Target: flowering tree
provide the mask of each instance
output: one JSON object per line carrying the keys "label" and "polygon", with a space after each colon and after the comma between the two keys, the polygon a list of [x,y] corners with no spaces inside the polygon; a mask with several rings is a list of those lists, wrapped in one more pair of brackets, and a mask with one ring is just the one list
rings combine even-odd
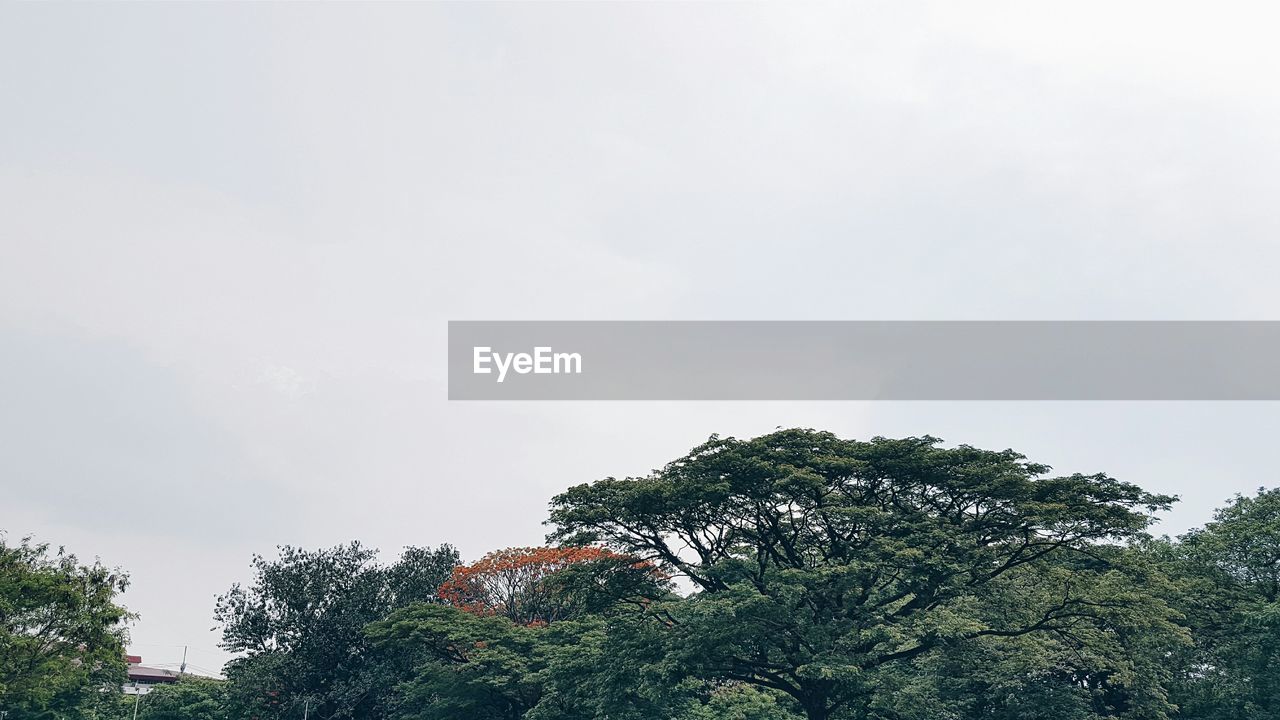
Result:
{"label": "flowering tree", "polygon": [[502,615],[521,625],[543,625],[572,616],[584,603],[579,595],[552,581],[552,576],[570,568],[590,564],[632,564],[625,557],[601,547],[511,547],[491,552],[475,563],[455,568],[451,576],[438,590],[437,596],[462,610],[479,615]]}

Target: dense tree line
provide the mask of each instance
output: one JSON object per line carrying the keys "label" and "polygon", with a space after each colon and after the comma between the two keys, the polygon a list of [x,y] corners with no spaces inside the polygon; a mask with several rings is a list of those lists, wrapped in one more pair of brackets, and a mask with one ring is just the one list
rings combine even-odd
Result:
{"label": "dense tree line", "polygon": [[[1280,720],[1280,489],[1232,499],[1205,526],[1176,539],[1150,537],[1153,517],[1176,500],[1103,475],[1058,475],[1014,452],[943,446],[933,437],[853,441],[815,431],[788,430],[749,440],[714,438],[647,477],[603,480],[571,488],[551,501],[549,547],[504,549],[465,565],[451,547],[410,548],[388,565],[359,543],[315,551],[286,547],[274,558],[254,557],[252,579],[219,597],[214,613],[226,648],[238,654],[221,681],[190,678],[154,691],[139,703],[139,720],[455,720],[1090,720],[1100,718],[1230,720]],[[25,543],[0,549],[0,706],[13,719],[74,716],[120,718],[130,711],[110,689],[118,681],[124,611],[113,604],[123,577]],[[25,671],[39,665],[48,683]]]}

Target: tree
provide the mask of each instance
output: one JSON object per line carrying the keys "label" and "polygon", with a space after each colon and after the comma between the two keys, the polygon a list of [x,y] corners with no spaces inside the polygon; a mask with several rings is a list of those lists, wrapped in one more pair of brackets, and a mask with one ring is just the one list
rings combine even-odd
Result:
{"label": "tree", "polygon": [[[875,717],[878,683],[914,663],[966,642],[1000,643],[1028,637],[1057,636],[1098,650],[1122,666],[1111,681],[1124,684],[1139,671],[1111,647],[1119,630],[1145,622],[1175,633],[1170,609],[1140,591],[1141,578],[1100,548],[1141,537],[1155,513],[1175,500],[1102,475],[1047,476],[1048,468],[1011,451],[987,451],[965,446],[944,449],[934,437],[853,441],[810,430],[788,430],[745,441],[715,438],[647,477],[604,480],[574,487],[552,500],[550,540],[576,545],[603,543],[621,553],[657,563],[696,588],[686,601],[654,603],[650,614],[666,631],[673,658],[690,675],[707,680],[730,680],[779,691],[794,698],[811,720],[839,717]],[[1159,718],[1169,707],[1156,692],[1125,712]]]}
{"label": "tree", "polygon": [[1238,495],[1224,507],[1215,512],[1213,520],[1202,529],[1189,532],[1181,539],[1196,559],[1211,566],[1247,590],[1260,601],[1268,604],[1280,602],[1280,488],[1269,490],[1261,487],[1253,497]]}
{"label": "tree", "polygon": [[[456,567],[449,578],[438,590],[441,599],[463,610],[477,614],[497,614],[523,625],[541,625],[576,616],[589,609],[589,588],[606,582],[615,585],[624,579],[641,582],[653,571],[652,565],[640,563],[602,548],[565,546],[510,548],[489,553],[476,563]],[[572,569],[588,568],[588,572],[575,574],[575,578],[590,578],[590,585],[566,581]],[[655,576],[651,583],[660,582]]]}
{"label": "tree", "polygon": [[[1090,720],[1107,717],[1158,717],[1172,708],[1165,694],[1174,674],[1168,660],[1188,647],[1186,630],[1170,623],[1167,610],[1151,598],[1168,598],[1177,592],[1143,544],[1122,548],[1102,546],[1092,548],[1113,570],[1086,591],[1105,613],[1105,623],[1085,622],[1059,632],[1037,632],[1014,637],[985,636],[954,642],[941,651],[924,655],[906,664],[878,674],[877,698],[874,702],[878,717],[895,718],[957,717],[990,720],[1023,720],[1030,718]],[[1028,604],[1025,595],[996,596],[985,613],[1016,617]],[[1064,554],[1065,569],[1042,568],[1028,582],[1039,584],[1046,575],[1075,573],[1077,559]],[[1018,606],[1000,609],[1001,602],[1014,601]],[[1044,583],[1052,594],[1056,583]]]}
{"label": "tree", "polygon": [[398,687],[394,715],[405,720],[632,720],[793,720],[797,717],[788,711],[789,699],[750,687],[673,681],[662,669],[663,647],[650,624],[638,622],[634,608],[612,616],[590,616],[543,625],[520,625],[501,615],[473,613],[449,606],[419,605],[398,611],[386,620],[372,625],[368,631],[378,651],[419,658],[415,671]]}
{"label": "tree", "polygon": [[145,696],[145,702],[140,703],[139,720],[227,720],[232,717],[227,696],[227,683],[222,680],[187,675],[180,678],[176,683],[158,686]]}
{"label": "tree", "polygon": [[386,568],[385,579],[388,594],[387,601],[390,608],[406,607],[418,602],[437,602],[441,600],[438,594],[438,588],[460,563],[459,553],[451,545],[442,545],[438,548],[406,547],[397,562]]}
{"label": "tree", "polygon": [[1184,715],[1202,720],[1280,720],[1280,489],[1260,489],[1255,496],[1239,496],[1215,513],[1213,521],[1182,536],[1178,544],[1165,543],[1159,548],[1170,571],[1182,582],[1182,592],[1176,596],[1177,608],[1187,616],[1195,641],[1193,649],[1178,658],[1179,676],[1173,688],[1173,699],[1182,707]]}
{"label": "tree", "polygon": [[26,538],[16,545],[6,545],[0,536],[0,706],[9,713],[8,720],[20,720],[68,713],[105,688],[118,688],[124,677],[123,647],[126,636],[126,623],[132,616],[115,601],[128,584],[125,574],[97,563],[85,565],[61,549],[52,554],[47,544],[33,544]]}
{"label": "tree", "polygon": [[402,609],[367,630],[380,657],[395,657],[413,669],[397,690],[396,715],[415,720],[441,720],[455,717],[542,720],[609,718],[616,720],[674,717],[671,693],[639,681],[635,672],[645,660],[660,661],[658,646],[619,646],[618,598],[646,599],[667,594],[666,583],[653,566],[601,548],[585,547],[508,548],[490,553],[476,563],[457,567],[438,592],[448,606],[421,604]]}
{"label": "tree", "polygon": [[649,621],[643,605],[622,604],[602,614],[549,626],[539,636],[538,655],[543,662],[538,674],[541,684],[541,700],[524,716],[525,720],[652,720],[659,718],[678,720],[798,720],[798,708],[790,698],[774,691],[731,682],[709,682],[683,676],[677,663],[670,663],[671,652],[661,626]]}
{"label": "tree", "polygon": [[542,699],[542,686],[537,673],[543,666],[541,655],[536,649],[541,629],[514,624],[504,616],[480,615],[449,606],[420,604],[399,611],[386,620],[369,626],[369,636],[382,651],[419,659],[412,677],[398,687],[397,716],[409,720],[452,720],[457,717],[478,720],[519,720]]}
{"label": "tree", "polygon": [[458,562],[457,551],[445,544],[436,549],[408,548],[398,562],[388,567],[378,564],[375,552],[356,542],[326,550],[311,551],[285,546],[276,561],[254,556],[255,579],[248,588],[237,584],[218,599],[214,617],[223,630],[223,648],[246,654],[228,664],[227,673],[233,689],[232,704],[250,714],[267,718],[301,717],[307,705],[322,718],[361,718],[381,716],[381,703],[394,680],[387,677],[396,666],[370,662],[364,627],[402,606],[435,600],[434,591]]}

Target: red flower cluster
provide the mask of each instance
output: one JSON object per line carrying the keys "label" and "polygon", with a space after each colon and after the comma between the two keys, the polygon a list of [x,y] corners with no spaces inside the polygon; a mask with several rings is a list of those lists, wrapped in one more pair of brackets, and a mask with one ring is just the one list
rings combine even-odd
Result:
{"label": "red flower cluster", "polygon": [[440,587],[437,594],[443,600],[465,611],[480,615],[503,615],[518,623],[526,625],[541,625],[565,618],[572,609],[573,601],[546,581],[554,573],[576,564],[624,557],[605,549],[594,547],[526,547],[500,550],[488,554],[475,563],[455,568],[450,579]]}

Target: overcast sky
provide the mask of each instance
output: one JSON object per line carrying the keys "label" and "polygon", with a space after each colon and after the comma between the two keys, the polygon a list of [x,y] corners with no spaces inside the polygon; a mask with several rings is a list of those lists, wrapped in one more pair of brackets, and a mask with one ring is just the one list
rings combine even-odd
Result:
{"label": "overcast sky", "polygon": [[1171,534],[1202,523],[1231,494],[1273,485],[1278,406],[1268,403],[449,403],[444,399],[447,319],[1279,319],[1280,46],[1273,41],[1278,16],[1263,3],[1006,3],[857,5],[491,4],[5,4],[0,10],[0,520],[11,541],[28,534],[131,571],[134,651],[155,663],[177,663],[185,643],[197,668],[216,669],[224,658],[210,629],[214,595],[249,576],[249,557],[286,543],[316,548],[358,538],[392,558],[404,545],[456,544],[468,560],[499,547],[540,543],[548,498],[573,483],[647,472],[714,434],[748,436],[796,424],[856,436],[926,434],[990,448],[1013,447],[1064,472],[1103,472],[1185,499],[1162,525]]}

